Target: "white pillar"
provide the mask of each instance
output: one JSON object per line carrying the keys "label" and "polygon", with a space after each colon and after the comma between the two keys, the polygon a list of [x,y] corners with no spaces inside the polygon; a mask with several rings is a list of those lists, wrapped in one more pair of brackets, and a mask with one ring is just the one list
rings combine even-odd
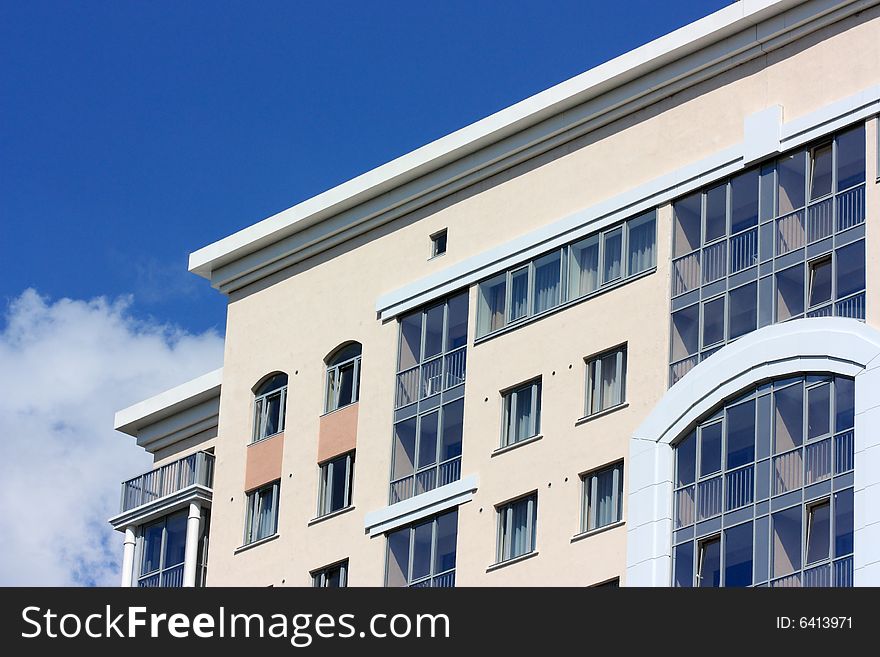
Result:
{"label": "white pillar", "polygon": [[124,547],[121,578],[121,587],[131,587],[133,579],[134,558],[136,537],[135,539],[135,526],[127,526],[125,530]]}
{"label": "white pillar", "polygon": [[196,583],[198,552],[199,539],[201,519],[201,508],[199,502],[192,502],[189,506],[189,511],[187,524],[184,561],[183,582],[183,587],[194,587]]}

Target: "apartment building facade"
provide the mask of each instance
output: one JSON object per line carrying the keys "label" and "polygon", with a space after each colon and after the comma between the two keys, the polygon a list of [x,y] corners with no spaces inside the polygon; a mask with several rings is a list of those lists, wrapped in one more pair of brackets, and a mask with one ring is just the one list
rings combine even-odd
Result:
{"label": "apartment building facade", "polygon": [[190,269],[229,298],[224,368],[119,412],[115,425],[155,456],[155,469],[123,483],[122,508],[110,523],[124,535],[123,586],[595,586],[880,586],[880,291],[876,236],[880,228],[878,117],[880,113],[880,1],[761,0],[737,3],[191,254]]}

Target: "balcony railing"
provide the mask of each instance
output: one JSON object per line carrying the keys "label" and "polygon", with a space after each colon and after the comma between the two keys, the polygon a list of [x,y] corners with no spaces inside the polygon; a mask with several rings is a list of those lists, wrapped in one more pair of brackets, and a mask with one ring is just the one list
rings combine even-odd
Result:
{"label": "balcony railing", "polygon": [[397,375],[397,386],[395,400],[395,408],[399,408],[426,398],[463,383],[466,377],[466,347],[461,347],[446,354],[424,362]]}
{"label": "balcony railing", "polygon": [[408,588],[450,588],[455,586],[455,568],[442,573],[421,579],[410,584]]}
{"label": "balcony railing", "polygon": [[154,588],[158,587],[173,588],[178,588],[183,587],[183,575],[184,565],[180,564],[158,572],[141,577],[138,581],[138,587],[145,588]]}
{"label": "balcony railing", "polygon": [[461,473],[461,457],[459,456],[439,463],[431,465],[406,476],[391,482],[390,503],[393,504],[459,480]]}
{"label": "balcony railing", "polygon": [[211,489],[213,482],[214,458],[212,454],[200,451],[126,481],[122,483],[121,513],[173,494],[189,486],[199,484]]}

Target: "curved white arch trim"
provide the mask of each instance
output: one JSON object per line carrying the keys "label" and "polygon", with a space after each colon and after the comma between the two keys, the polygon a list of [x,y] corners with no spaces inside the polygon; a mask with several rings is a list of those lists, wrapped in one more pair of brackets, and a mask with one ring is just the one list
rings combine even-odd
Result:
{"label": "curved white arch trim", "polygon": [[880,585],[880,332],[860,321],[841,318],[809,318],[769,326],[754,332],[725,347],[692,370],[669,390],[631,438],[629,451],[627,515],[627,586],[670,586],[671,580],[673,474],[674,470],[672,442],[702,416],[727,399],[768,379],[800,373],[831,373],[855,377],[855,528],[854,577],[857,586]]}

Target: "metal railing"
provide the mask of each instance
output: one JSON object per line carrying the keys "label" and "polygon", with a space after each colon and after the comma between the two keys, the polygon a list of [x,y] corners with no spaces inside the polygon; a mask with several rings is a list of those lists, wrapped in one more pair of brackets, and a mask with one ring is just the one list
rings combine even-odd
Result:
{"label": "metal railing", "polygon": [[675,492],[675,527],[676,529],[690,525],[694,523],[696,518],[695,495],[695,487],[691,485]]}
{"label": "metal railing", "polygon": [[801,449],[797,449],[775,457],[774,461],[774,494],[778,495],[802,487],[803,475],[803,459]]}
{"label": "metal railing", "polygon": [[805,480],[804,485],[809,485],[830,478],[832,474],[832,443],[830,438],[817,442],[808,444],[805,448]]}
{"label": "metal railing", "polygon": [[841,317],[845,317],[863,320],[865,319],[865,293],[861,292],[852,296],[836,302],[835,305],[835,315]]}
{"label": "metal railing", "polygon": [[754,482],[754,467],[751,465],[728,472],[725,476],[726,502],[725,510],[730,511],[751,504],[753,500]]}
{"label": "metal railing", "polygon": [[834,203],[833,198],[828,197],[809,206],[807,213],[807,240],[811,243],[825,238],[831,235],[834,230],[834,220],[833,213]]}
{"label": "metal railing", "polygon": [[841,474],[853,470],[854,464],[854,434],[853,430],[849,430],[835,437],[834,469],[835,474]]}
{"label": "metal railing", "polygon": [[438,356],[406,370],[398,374],[395,398],[395,408],[399,408],[426,398],[463,383],[466,377],[466,345],[441,356]]}
{"label": "metal railing", "polygon": [[727,241],[721,241],[704,248],[702,257],[703,283],[707,284],[724,277],[727,272]]}
{"label": "metal railing", "polygon": [[757,264],[758,258],[758,231],[756,227],[747,231],[735,235],[730,238],[730,273],[733,274]]}
{"label": "metal railing", "polygon": [[122,483],[121,513],[167,496],[194,484],[199,484],[211,489],[213,482],[214,458],[213,454],[200,451],[126,481]]}
{"label": "metal railing", "polygon": [[694,367],[699,363],[699,356],[695,355],[672,364],[670,367],[670,385],[673,385],[687,374]]}
{"label": "metal railing", "polygon": [[461,457],[459,456],[421,469],[410,475],[392,481],[390,485],[390,504],[399,502],[459,480],[461,473]]}
{"label": "metal railing", "polygon": [[718,476],[698,483],[698,520],[704,520],[720,514],[722,510],[722,477]]}
{"label": "metal railing", "polygon": [[839,193],[836,197],[837,227],[837,231],[842,231],[864,222],[865,220],[865,187],[862,183],[861,185]]}
{"label": "metal railing", "polygon": [[697,251],[678,258],[673,261],[673,284],[672,297],[680,295],[697,288],[700,284],[701,271],[700,262],[700,251]]}
{"label": "metal railing", "polygon": [[155,588],[159,587],[172,588],[178,588],[183,587],[183,576],[184,564],[180,564],[161,571],[139,578],[137,586],[141,588]]}
{"label": "metal railing", "polygon": [[409,588],[451,588],[455,586],[455,569],[451,569],[442,573],[424,578],[410,584]]}
{"label": "metal railing", "polygon": [[794,250],[803,247],[805,242],[804,219],[804,210],[799,210],[795,212],[777,219],[777,244],[776,255],[778,256]]}

